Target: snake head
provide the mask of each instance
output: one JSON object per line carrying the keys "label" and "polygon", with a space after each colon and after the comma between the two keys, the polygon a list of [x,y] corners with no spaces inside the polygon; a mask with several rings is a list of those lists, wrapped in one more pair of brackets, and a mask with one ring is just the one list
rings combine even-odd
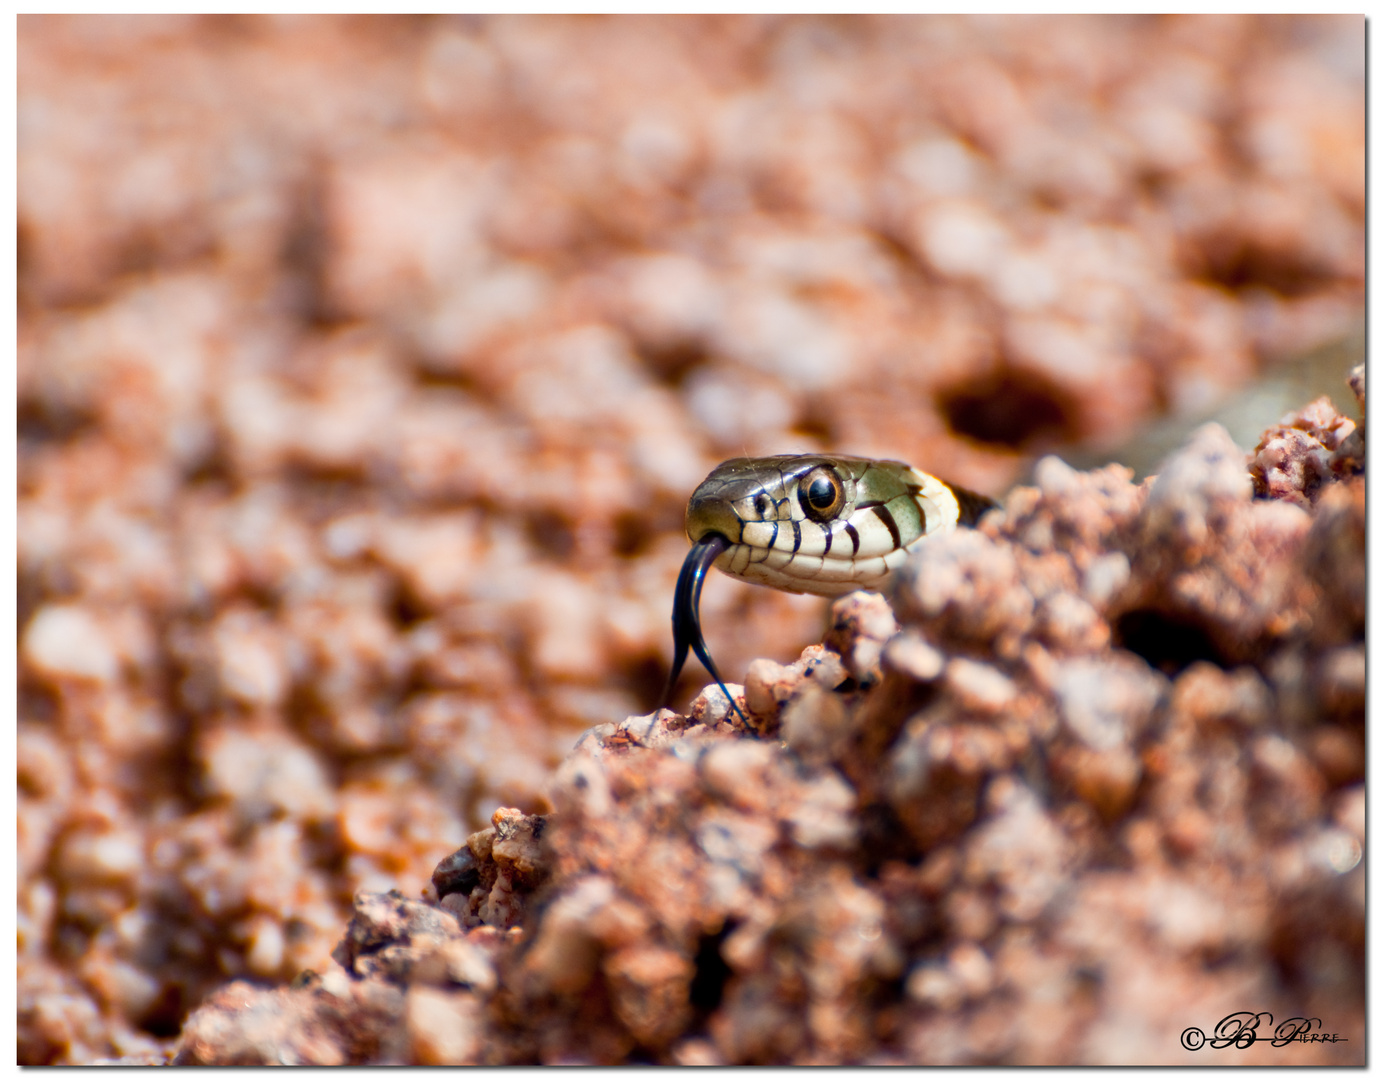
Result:
{"label": "snake head", "polygon": [[840,454],[798,454],[759,458],[734,458],[719,464],[692,494],[686,513],[686,532],[693,545],[679,575],[673,609],[674,661],[668,686],[669,696],[690,649],[729,696],[706,648],[699,619],[699,600],[704,577],[711,564],[732,577],[788,592],[836,596],[860,589],[880,589],[917,546],[927,539],[976,522],[994,502],[898,461],[870,459]]}

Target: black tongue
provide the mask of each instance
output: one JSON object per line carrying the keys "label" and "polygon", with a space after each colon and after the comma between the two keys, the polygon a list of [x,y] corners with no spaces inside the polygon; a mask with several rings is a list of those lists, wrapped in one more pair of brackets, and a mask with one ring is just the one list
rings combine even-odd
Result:
{"label": "black tongue", "polygon": [[718,557],[731,546],[727,538],[717,533],[711,533],[694,543],[683,564],[675,590],[672,618],[674,642],[674,657],[669,679],[663,698],[665,707],[670,698],[690,648],[712,676],[741,720],[745,719],[719,674],[705,645],[699,618],[699,601],[706,572]]}

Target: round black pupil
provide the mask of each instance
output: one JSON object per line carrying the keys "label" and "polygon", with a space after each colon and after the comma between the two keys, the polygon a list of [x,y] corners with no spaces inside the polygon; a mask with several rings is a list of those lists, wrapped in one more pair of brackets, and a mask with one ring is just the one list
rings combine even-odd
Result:
{"label": "round black pupil", "polygon": [[808,487],[807,494],[808,501],[815,510],[824,510],[830,507],[835,498],[835,489],[827,478],[819,476],[811,481]]}

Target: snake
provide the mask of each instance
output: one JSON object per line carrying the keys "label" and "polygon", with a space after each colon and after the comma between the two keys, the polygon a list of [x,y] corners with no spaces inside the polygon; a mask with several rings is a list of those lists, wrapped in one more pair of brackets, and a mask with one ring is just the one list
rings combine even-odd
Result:
{"label": "snake", "polygon": [[715,467],[690,496],[685,515],[685,530],[692,545],[679,572],[672,613],[674,658],[664,698],[667,703],[690,651],[699,659],[743,722],[743,715],[716,668],[705,643],[699,615],[700,596],[707,571],[712,566],[730,576],[792,593],[836,596],[857,590],[879,590],[917,547],[960,526],[973,527],[986,511],[999,505],[995,500],[938,478],[900,461],[830,453],[731,458]]}

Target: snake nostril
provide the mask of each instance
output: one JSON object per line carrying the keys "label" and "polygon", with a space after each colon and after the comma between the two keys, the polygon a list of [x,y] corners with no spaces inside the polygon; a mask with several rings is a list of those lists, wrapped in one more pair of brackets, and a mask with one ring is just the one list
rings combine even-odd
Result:
{"label": "snake nostril", "polygon": [[952,431],[979,441],[1019,449],[1029,448],[1034,444],[1047,444],[1071,441],[1080,434],[1074,407],[1057,387],[1036,376],[1010,370],[949,386],[937,395],[937,404]]}

